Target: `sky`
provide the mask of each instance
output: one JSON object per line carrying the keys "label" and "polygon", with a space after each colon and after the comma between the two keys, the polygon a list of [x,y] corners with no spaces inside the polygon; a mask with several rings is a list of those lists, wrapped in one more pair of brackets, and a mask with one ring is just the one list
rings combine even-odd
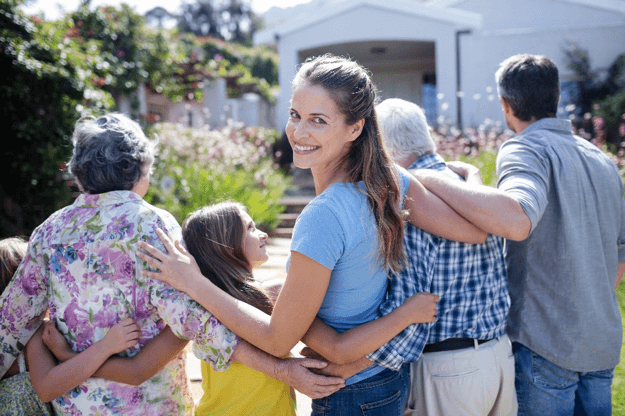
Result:
{"label": "sky", "polygon": [[[45,15],[46,19],[55,19],[59,17],[63,14],[62,10],[69,11],[75,10],[78,6],[80,0],[65,0],[61,1],[55,0],[32,0],[28,6],[23,8],[28,14],[38,14],[42,11]],[[171,12],[177,12],[183,0],[92,0],[92,6],[109,5],[118,5],[123,2],[128,4],[141,14],[155,7],[160,6]],[[284,8],[307,2],[310,0],[251,0],[253,11],[258,14],[262,14],[273,6],[282,7]]]}

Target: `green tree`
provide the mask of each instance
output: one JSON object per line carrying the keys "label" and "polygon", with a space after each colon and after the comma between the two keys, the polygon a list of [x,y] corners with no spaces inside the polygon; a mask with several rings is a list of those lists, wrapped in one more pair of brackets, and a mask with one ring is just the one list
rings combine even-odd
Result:
{"label": "green tree", "polygon": [[178,27],[181,32],[194,34],[203,37],[207,36],[219,39],[251,45],[252,37],[255,30],[259,25],[258,19],[253,13],[249,0],[197,0],[193,2],[186,2],[182,4],[178,22]]}
{"label": "green tree", "polygon": [[[0,163],[5,170],[0,189],[0,197],[3,202],[0,208],[0,228],[3,236],[16,235],[27,235],[52,212],[71,201],[71,193],[61,169],[71,153],[69,137],[80,114],[80,106],[85,103],[85,94],[89,87],[80,78],[74,57],[63,42],[63,33],[37,18],[26,18],[18,10],[21,0],[0,0],[0,70],[3,75],[0,79],[0,98],[3,103],[3,110],[0,114],[0,122],[10,130],[5,135],[5,148],[0,157]],[[101,105],[111,104],[111,101],[102,100]]]}

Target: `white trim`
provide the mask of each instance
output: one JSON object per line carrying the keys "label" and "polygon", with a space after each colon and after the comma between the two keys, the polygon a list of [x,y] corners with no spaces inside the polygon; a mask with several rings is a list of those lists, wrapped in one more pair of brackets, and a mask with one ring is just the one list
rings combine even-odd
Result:
{"label": "white trim", "polygon": [[625,28],[625,22],[616,22],[618,23],[604,24],[596,24],[586,25],[570,26],[558,27],[542,28],[526,27],[506,29],[488,30],[481,31],[478,35],[486,37],[499,36],[512,36],[543,33],[568,31],[587,30],[607,28]]}
{"label": "white trim", "polygon": [[601,9],[611,11],[617,11],[621,13],[625,14],[625,1],[615,0],[555,0],[560,1],[577,4],[589,7]]}
{"label": "white trim", "polygon": [[442,8],[447,8],[452,7],[464,0],[429,0],[424,3],[425,7]]}
{"label": "white trim", "polygon": [[296,19],[273,28],[255,34],[254,39],[254,44],[264,44],[273,42],[277,36],[281,37],[347,12],[362,6],[368,6],[397,13],[404,15],[408,14],[417,17],[423,17],[467,28],[478,29],[481,25],[482,18],[480,14],[454,9],[450,10],[446,10],[424,7],[422,4],[400,0],[348,0],[343,2],[322,8],[316,13]]}
{"label": "white trim", "polygon": [[[557,1],[581,5],[592,8],[619,12],[625,14],[625,1],[617,0],[553,0]],[[458,4],[467,0],[429,0],[424,3],[425,6],[435,8],[452,8]]]}

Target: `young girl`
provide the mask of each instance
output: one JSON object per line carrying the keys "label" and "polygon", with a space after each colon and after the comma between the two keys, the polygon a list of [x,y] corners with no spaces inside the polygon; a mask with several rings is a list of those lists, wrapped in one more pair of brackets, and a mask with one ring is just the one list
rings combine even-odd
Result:
{"label": "young girl", "polygon": [[[67,362],[57,365],[53,355],[44,344],[44,340],[50,336],[52,321],[41,325],[25,347],[25,354],[21,353],[0,382],[0,415],[52,415],[52,409],[48,403],[71,390],[93,374],[110,356],[133,346],[137,343],[140,333],[140,329],[133,320],[128,318],[113,326],[103,338]],[[8,238],[0,241],[0,293],[5,289],[26,252],[27,244],[24,240],[17,238]]]}
{"label": "young girl", "polygon": [[[267,234],[257,229],[252,219],[241,204],[233,202],[223,202],[215,205],[204,207],[192,213],[183,224],[183,238],[189,252],[195,259],[203,275],[223,290],[240,300],[271,314],[274,301],[260,283],[254,280],[252,270],[269,260],[266,251]],[[295,415],[293,391],[289,386],[264,374],[234,362],[226,372],[217,372],[202,361],[202,370],[204,394],[196,410],[196,415]],[[343,333],[338,334],[320,321],[316,321],[307,337],[315,332],[327,342],[337,342],[342,349],[364,355],[378,348],[411,323],[434,321],[436,295],[420,294],[411,298],[401,307],[386,317]],[[325,350],[317,348],[323,354]]]}

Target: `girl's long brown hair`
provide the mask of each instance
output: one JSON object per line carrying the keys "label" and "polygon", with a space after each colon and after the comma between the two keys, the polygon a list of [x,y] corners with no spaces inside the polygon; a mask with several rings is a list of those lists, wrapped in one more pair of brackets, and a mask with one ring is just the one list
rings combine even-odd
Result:
{"label": "girl's long brown hair", "polygon": [[404,224],[400,209],[400,198],[399,181],[392,166],[392,162],[385,149],[379,131],[375,109],[376,97],[376,89],[365,69],[355,62],[347,59],[326,54],[308,61],[301,66],[293,82],[294,87],[303,82],[322,87],[333,97],[339,109],[344,116],[347,125],[352,125],[362,119],[366,120],[360,135],[354,142],[340,165],[348,174],[353,184],[362,181],[365,187],[367,199],[375,218],[379,243],[379,253],[386,267],[395,272],[399,271],[405,266],[405,254],[403,248],[403,236]]}
{"label": "girl's long brown hair", "polygon": [[11,280],[14,274],[26,253],[28,245],[24,239],[17,237],[12,237],[0,240],[0,294],[2,293]]}
{"label": "girl's long brown hair", "polygon": [[234,297],[270,314],[274,305],[266,292],[257,283],[253,277],[250,265],[244,254],[243,241],[245,230],[242,223],[241,210],[245,210],[244,206],[238,203],[228,201],[198,209],[189,215],[182,225],[182,235],[188,251],[195,259],[198,264],[203,275],[220,288]]}

